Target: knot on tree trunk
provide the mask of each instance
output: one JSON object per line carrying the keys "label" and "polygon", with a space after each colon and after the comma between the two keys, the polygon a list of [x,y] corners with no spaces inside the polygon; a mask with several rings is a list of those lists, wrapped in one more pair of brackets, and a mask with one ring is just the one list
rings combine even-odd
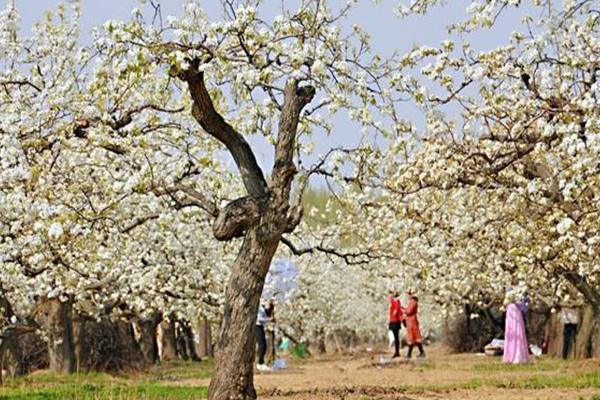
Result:
{"label": "knot on tree trunk", "polygon": [[213,233],[216,239],[222,241],[227,241],[237,237],[241,237],[248,228],[256,224],[260,218],[260,208],[258,203],[251,197],[244,197],[235,200],[226,205],[223,209],[219,211],[218,215],[213,225]]}
{"label": "knot on tree trunk", "polygon": [[312,86],[302,86],[297,89],[296,94],[300,100],[301,101],[302,107],[307,104],[310,103],[315,95],[316,91],[314,87]]}

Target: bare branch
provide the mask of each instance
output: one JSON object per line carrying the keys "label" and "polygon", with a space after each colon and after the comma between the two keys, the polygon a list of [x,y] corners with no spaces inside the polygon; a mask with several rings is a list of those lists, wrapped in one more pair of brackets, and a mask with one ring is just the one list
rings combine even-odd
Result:
{"label": "bare branch", "polygon": [[205,131],[225,145],[231,154],[240,172],[245,187],[249,195],[256,199],[266,198],[268,193],[267,184],[262,171],[258,165],[256,158],[250,146],[243,136],[239,133],[229,124],[224,119],[216,110],[205,85],[203,72],[198,72],[198,62],[193,62],[189,70],[181,74],[181,78],[186,82],[193,100],[192,114]]}
{"label": "bare branch", "polygon": [[314,254],[315,252],[319,252],[335,256],[341,258],[349,265],[354,265],[367,264],[373,260],[377,259],[378,257],[372,254],[369,250],[354,252],[344,252],[331,248],[325,247],[321,245],[305,248],[298,248],[288,239],[282,236],[280,240],[285,245],[291,250],[293,254],[299,256],[307,254]]}

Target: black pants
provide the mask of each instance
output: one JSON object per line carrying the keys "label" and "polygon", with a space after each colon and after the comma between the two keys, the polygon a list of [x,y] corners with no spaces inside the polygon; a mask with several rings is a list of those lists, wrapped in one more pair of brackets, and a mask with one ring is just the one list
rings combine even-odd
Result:
{"label": "black pants", "polygon": [[401,323],[399,322],[390,322],[389,324],[389,328],[392,332],[394,337],[394,348],[395,346],[394,356],[399,356],[400,343],[399,338],[399,332],[401,327]]}
{"label": "black pants", "polygon": [[577,324],[568,323],[564,325],[563,348],[563,353],[562,355],[563,359],[567,359],[570,351],[571,345],[574,341],[576,334],[577,328]]}
{"label": "black pants", "polygon": [[255,325],[255,333],[258,345],[258,364],[264,364],[264,359],[267,345],[266,344],[266,338],[265,333],[264,326],[260,325]]}

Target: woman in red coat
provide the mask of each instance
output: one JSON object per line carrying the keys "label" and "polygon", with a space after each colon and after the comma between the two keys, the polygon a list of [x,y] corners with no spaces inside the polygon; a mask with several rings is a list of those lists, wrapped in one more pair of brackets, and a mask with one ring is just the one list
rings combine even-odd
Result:
{"label": "woman in red coat", "polygon": [[422,343],[422,337],[420,332],[418,318],[417,319],[418,307],[418,299],[412,292],[408,292],[408,304],[405,311],[405,323],[407,330],[407,342],[409,347],[408,349],[407,358],[411,357],[413,348],[416,344],[420,352],[419,357],[424,357],[425,354]]}

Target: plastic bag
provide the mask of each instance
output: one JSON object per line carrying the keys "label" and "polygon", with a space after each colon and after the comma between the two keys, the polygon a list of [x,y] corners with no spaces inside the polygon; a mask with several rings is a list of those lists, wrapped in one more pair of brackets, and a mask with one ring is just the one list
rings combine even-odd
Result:
{"label": "plastic bag", "polygon": [[279,358],[275,360],[272,365],[272,370],[274,371],[287,368],[287,364],[285,360],[281,358]]}
{"label": "plastic bag", "polygon": [[279,349],[283,351],[287,351],[289,348],[290,343],[289,339],[285,338],[283,338],[279,346]]}

